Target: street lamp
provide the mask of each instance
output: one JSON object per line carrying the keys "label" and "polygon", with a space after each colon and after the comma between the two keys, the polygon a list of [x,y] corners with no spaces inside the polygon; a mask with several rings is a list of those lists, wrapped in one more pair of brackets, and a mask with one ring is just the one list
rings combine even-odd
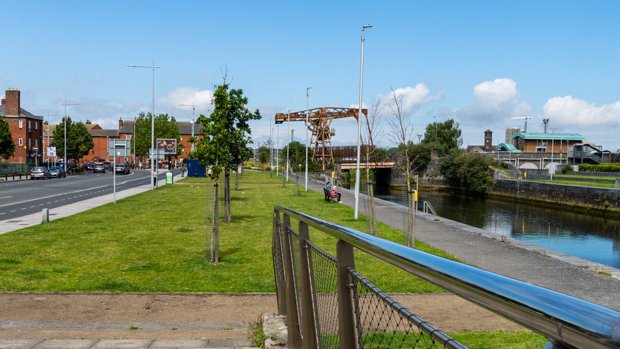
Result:
{"label": "street lamp", "polygon": [[[289,152],[290,144],[292,141],[292,137],[290,136],[288,137],[291,137],[287,146],[287,150],[286,169],[286,180],[288,183],[289,175]],[[291,135],[290,134],[290,114],[291,110],[289,109],[287,113],[287,134]]]}
{"label": "street lamp", "polygon": [[364,52],[365,34],[365,29],[373,27],[369,24],[367,24],[362,26],[361,31],[361,42],[360,75],[359,96],[358,113],[357,148],[356,171],[355,198],[354,219],[357,220],[358,218],[359,204],[360,182],[360,167],[361,145],[361,131],[362,107],[363,85]]}
{"label": "street lamp", "polygon": [[67,106],[76,106],[81,104],[79,102],[73,103],[68,103],[65,99],[64,106],[64,117],[63,121],[64,127],[64,151],[63,166],[65,171],[68,171],[67,162],[67,140],[66,142],[67,134],[66,124],[67,114]]}
{"label": "street lamp", "polygon": [[[187,107],[191,106],[192,108],[192,139],[194,138],[194,134],[195,116],[195,112],[196,106],[194,102],[193,101],[191,105],[185,104],[180,104],[180,106],[187,106]],[[192,141],[191,150],[194,151],[195,147],[195,143],[193,142]]]}
{"label": "street lamp", "polygon": [[151,171],[152,175],[151,184],[151,190],[154,190],[156,179],[156,173],[155,158],[154,160],[155,154],[155,141],[154,137],[155,101],[154,93],[155,95],[155,69],[161,68],[155,65],[154,58],[151,66],[139,65],[128,65],[129,68],[143,68],[152,69],[152,104],[151,141]]}
{"label": "street lamp", "polygon": [[306,117],[305,121],[306,129],[306,139],[305,160],[305,192],[309,191],[308,190],[308,153],[309,141],[308,132],[309,126],[308,122],[309,112],[309,90],[313,87],[307,87],[306,90]]}

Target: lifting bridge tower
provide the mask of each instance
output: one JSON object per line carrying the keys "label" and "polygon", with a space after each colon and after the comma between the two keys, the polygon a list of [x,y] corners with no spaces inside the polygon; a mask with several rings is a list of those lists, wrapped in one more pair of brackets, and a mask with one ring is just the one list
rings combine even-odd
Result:
{"label": "lifting bridge tower", "polygon": [[[335,134],[335,130],[330,127],[333,119],[352,117],[358,120],[358,108],[319,107],[308,110],[308,123],[306,126],[311,132],[312,156],[314,159],[321,160],[323,170],[325,170],[326,164],[333,162],[333,155],[331,143],[331,139]],[[275,123],[278,124],[289,121],[306,121],[306,110],[289,113],[277,113],[275,116]],[[362,113],[367,116],[367,109],[362,109]]]}

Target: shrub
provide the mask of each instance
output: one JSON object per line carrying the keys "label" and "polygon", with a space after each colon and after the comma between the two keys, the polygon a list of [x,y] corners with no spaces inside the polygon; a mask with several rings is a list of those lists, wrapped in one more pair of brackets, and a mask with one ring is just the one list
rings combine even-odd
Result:
{"label": "shrub", "polygon": [[603,163],[595,165],[591,164],[583,164],[579,165],[579,169],[580,171],[601,172],[620,172],[620,164],[607,163]]}

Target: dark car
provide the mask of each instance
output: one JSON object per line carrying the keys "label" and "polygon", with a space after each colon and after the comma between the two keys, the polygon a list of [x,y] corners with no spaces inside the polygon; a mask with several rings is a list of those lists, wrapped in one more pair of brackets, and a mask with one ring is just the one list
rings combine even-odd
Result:
{"label": "dark car", "polygon": [[52,177],[48,169],[44,167],[35,167],[31,169],[30,174],[30,178],[31,180],[38,179],[51,179]]}
{"label": "dark car", "polygon": [[112,165],[113,164],[108,161],[105,161],[103,164],[106,170],[112,171],[113,170]]}
{"label": "dark car", "polygon": [[86,163],[82,165],[82,170],[85,171],[92,171],[94,166],[94,164],[92,163]]}
{"label": "dark car", "polygon": [[130,174],[130,172],[129,165],[126,163],[122,163],[120,164],[116,164],[115,167],[115,173],[117,174],[121,174],[126,175]]}
{"label": "dark car", "polygon": [[97,163],[93,166],[93,173],[105,173],[106,171],[106,169],[104,165],[105,164]]}
{"label": "dark car", "polygon": [[58,178],[65,178],[66,176],[66,172],[62,167],[56,166],[55,167],[51,167],[49,170],[51,177]]}

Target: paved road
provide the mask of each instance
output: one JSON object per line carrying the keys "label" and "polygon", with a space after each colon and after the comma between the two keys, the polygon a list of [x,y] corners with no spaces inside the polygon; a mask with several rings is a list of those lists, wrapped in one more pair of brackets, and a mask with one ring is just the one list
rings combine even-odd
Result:
{"label": "paved road", "polygon": [[[90,173],[58,179],[46,180],[29,180],[0,183],[0,221],[17,218],[34,213],[40,213],[43,208],[51,209],[74,203],[99,196],[113,193],[113,175],[111,171],[104,174],[99,173],[95,174]],[[116,175],[116,191],[119,192],[127,189],[149,184],[149,171],[135,171],[128,175]],[[157,181],[163,181],[166,173],[160,173]]]}

